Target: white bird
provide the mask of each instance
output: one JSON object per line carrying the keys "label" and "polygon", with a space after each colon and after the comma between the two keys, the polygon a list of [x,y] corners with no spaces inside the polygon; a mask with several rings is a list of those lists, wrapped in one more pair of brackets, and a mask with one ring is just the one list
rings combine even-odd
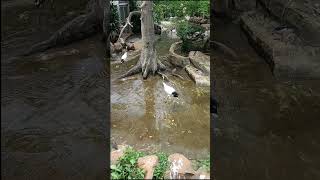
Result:
{"label": "white bird", "polygon": [[174,88],[168,85],[164,82],[163,83],[164,89],[166,93],[170,96],[171,95],[174,97],[178,97],[178,94]]}
{"label": "white bird", "polygon": [[176,33],[176,29],[175,28],[171,30],[173,33]]}
{"label": "white bird", "polygon": [[123,63],[127,58],[127,50],[121,57],[121,63]]}

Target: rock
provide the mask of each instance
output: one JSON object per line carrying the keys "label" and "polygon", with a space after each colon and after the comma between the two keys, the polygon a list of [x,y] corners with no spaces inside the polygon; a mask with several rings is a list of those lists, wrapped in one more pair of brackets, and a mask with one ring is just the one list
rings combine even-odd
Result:
{"label": "rock", "polygon": [[150,156],[146,156],[138,159],[138,167],[144,169],[145,171],[145,179],[152,179],[153,177],[153,175],[154,169],[158,163],[158,157],[155,155],[148,155]]}
{"label": "rock", "polygon": [[171,179],[170,174],[170,170],[167,170],[164,175],[164,179]]}
{"label": "rock", "polygon": [[112,43],[116,43],[118,39],[119,35],[119,34],[114,31],[113,30],[110,34],[110,42]]}
{"label": "rock", "polygon": [[115,164],[124,154],[124,152],[128,146],[126,145],[118,145],[118,150],[115,150],[111,152],[111,158],[110,156],[111,164],[111,165]]}
{"label": "rock", "polygon": [[[288,23],[292,25],[296,28],[301,32],[300,34],[304,36],[309,42],[315,42],[316,44],[320,44],[320,21],[319,14],[314,14],[316,7],[314,4],[310,3],[301,3],[293,1],[290,2],[282,0],[260,0],[260,2],[266,9],[270,11],[270,13],[278,18],[283,19],[283,21]],[[283,13],[283,12],[285,8],[285,13]]]}
{"label": "rock", "polygon": [[191,179],[210,179],[210,173],[205,170],[205,168],[200,167],[196,172],[194,176],[191,177]]}
{"label": "rock", "polygon": [[210,80],[209,75],[205,75],[203,72],[196,68],[190,65],[188,65],[185,67],[186,71],[190,77],[191,77],[194,82],[195,80],[196,85],[201,86],[210,86]]}
{"label": "rock", "polygon": [[292,80],[301,78],[308,79],[319,79],[319,75],[320,55],[320,47],[313,47],[305,45],[292,29],[285,27],[282,28],[280,23],[272,19],[265,16],[259,12],[254,11],[243,14],[241,17],[240,23],[247,36],[249,41],[259,54],[265,58],[276,78],[283,79],[288,79]]}
{"label": "rock", "polygon": [[190,64],[190,62],[189,57],[185,57],[177,54],[176,55],[175,50],[179,47],[177,46],[183,42],[181,41],[177,42],[176,42],[171,45],[169,52],[170,56],[169,54],[169,62],[174,65],[181,67],[185,67],[185,66]]}
{"label": "rock", "polygon": [[205,30],[210,30],[210,24],[201,24],[201,26],[205,28]]}
{"label": "rock", "polygon": [[131,43],[126,43],[127,50],[135,50],[135,48],[134,43],[129,42]]}
{"label": "rock", "polygon": [[190,17],[189,19],[189,23],[190,22],[197,24],[207,24],[208,23],[208,19],[207,19],[200,17]]}
{"label": "rock", "polygon": [[123,47],[127,46],[126,45],[124,38],[119,38],[120,43],[122,46]]}
{"label": "rock", "polygon": [[202,71],[207,75],[210,73],[210,57],[199,51],[193,51],[189,52],[189,57],[191,62],[194,66]]}
{"label": "rock", "polygon": [[114,52],[117,53],[122,52],[123,46],[122,47],[121,43],[117,42],[115,44],[114,42],[112,49],[113,47]]}
{"label": "rock", "polygon": [[316,79],[320,79],[320,62],[319,64],[320,57],[295,56],[291,57],[292,56],[286,56],[282,57],[275,57],[274,60],[275,64],[273,71],[274,76],[278,79],[296,79],[300,80],[309,79],[311,77],[316,80]]}
{"label": "rock", "polygon": [[168,157],[168,161],[170,162],[170,175],[171,179],[178,179],[189,178],[193,176],[196,172],[193,170],[192,166],[191,161],[181,154],[177,153],[173,154]]}

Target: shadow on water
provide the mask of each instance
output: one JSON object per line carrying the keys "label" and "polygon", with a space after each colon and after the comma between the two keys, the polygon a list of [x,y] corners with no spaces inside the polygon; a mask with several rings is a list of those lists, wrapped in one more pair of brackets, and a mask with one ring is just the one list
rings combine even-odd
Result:
{"label": "shadow on water", "polygon": [[[180,152],[191,158],[202,158],[207,157],[210,151],[209,147],[210,141],[210,132],[209,89],[197,88],[189,78],[183,81],[170,75],[171,82],[179,94],[178,98],[172,97],[168,97],[163,88],[162,79],[160,76],[150,76],[147,80],[143,80],[140,74],[129,78],[125,81],[117,80],[118,77],[136,63],[137,59],[127,64],[113,65],[111,75],[111,118],[112,130],[111,132],[112,140],[118,143],[125,142],[139,149],[150,152],[155,151],[163,151],[169,153]],[[164,61],[167,57],[170,46],[174,41],[163,36],[161,36],[156,45],[158,57]],[[186,73],[182,69],[180,73]]]}
{"label": "shadow on water", "polygon": [[216,52],[211,52],[216,58],[214,64],[215,90],[219,104],[219,118],[215,120],[214,139],[215,148],[214,153],[215,174],[217,179],[247,179],[288,179],[295,180],[303,179],[314,180],[320,178],[320,159],[318,153],[320,149],[319,117],[320,105],[320,80],[282,81],[276,79],[272,75],[266,62],[255,53],[248,43],[247,39],[238,26],[232,23],[228,23],[215,19],[215,39],[233,48],[241,57],[237,60],[232,60]]}

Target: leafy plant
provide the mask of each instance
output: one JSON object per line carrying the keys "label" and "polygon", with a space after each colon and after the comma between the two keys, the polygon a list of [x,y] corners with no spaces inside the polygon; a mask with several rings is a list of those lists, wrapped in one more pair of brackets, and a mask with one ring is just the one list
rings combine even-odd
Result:
{"label": "leafy plant", "polygon": [[191,37],[197,32],[202,33],[204,32],[204,28],[202,26],[191,24],[185,21],[181,21],[183,22],[178,23],[177,28],[177,36],[179,36],[182,41],[182,44],[181,49],[183,52],[187,52],[191,49],[192,39]]}
{"label": "leafy plant", "polygon": [[200,16],[209,17],[210,7],[210,1],[208,0],[202,1],[182,1],[162,0],[154,0],[154,18],[156,22],[159,22],[169,17],[175,17],[196,16]]}
{"label": "leafy plant", "polygon": [[210,156],[209,158],[201,160],[198,160],[199,166],[205,168],[205,170],[209,172],[210,170]]}
{"label": "leafy plant", "polygon": [[[133,26],[132,28],[132,32],[135,34],[137,34],[141,33],[141,24],[140,15],[133,15],[131,19],[131,22]],[[130,12],[139,10],[137,3],[137,1],[135,0],[129,0],[129,4]]]}
{"label": "leafy plant", "polygon": [[110,30],[114,32],[118,32],[119,30],[119,16],[117,11],[117,7],[115,5],[111,5],[111,13],[110,26]]}
{"label": "leafy plant", "polygon": [[124,156],[121,157],[116,164],[111,166],[111,178],[114,179],[143,179],[144,177],[144,170],[137,167],[137,162],[138,158],[143,157],[144,154],[141,152],[136,151],[130,147],[125,150]]}
{"label": "leafy plant", "polygon": [[156,167],[154,171],[154,175],[153,175],[155,179],[163,179],[166,171],[167,170],[169,165],[168,160],[168,155],[164,153],[160,152],[161,153],[157,153],[157,157],[159,158],[159,163]]}

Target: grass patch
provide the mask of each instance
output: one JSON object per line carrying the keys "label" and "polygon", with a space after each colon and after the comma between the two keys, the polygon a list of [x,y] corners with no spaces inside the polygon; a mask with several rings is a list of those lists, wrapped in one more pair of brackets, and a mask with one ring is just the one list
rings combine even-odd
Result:
{"label": "grass patch", "polygon": [[130,147],[126,149],[123,157],[121,157],[115,165],[111,165],[111,178],[114,179],[144,179],[144,170],[140,168],[138,168],[137,164],[138,158],[142,157],[145,155],[141,152],[136,151],[132,148]]}
{"label": "grass patch", "polygon": [[164,179],[164,177],[165,173],[168,168],[169,164],[168,159],[168,155],[165,153],[161,152],[156,154],[159,160],[159,162],[155,169],[153,176],[154,176],[154,179]]}

